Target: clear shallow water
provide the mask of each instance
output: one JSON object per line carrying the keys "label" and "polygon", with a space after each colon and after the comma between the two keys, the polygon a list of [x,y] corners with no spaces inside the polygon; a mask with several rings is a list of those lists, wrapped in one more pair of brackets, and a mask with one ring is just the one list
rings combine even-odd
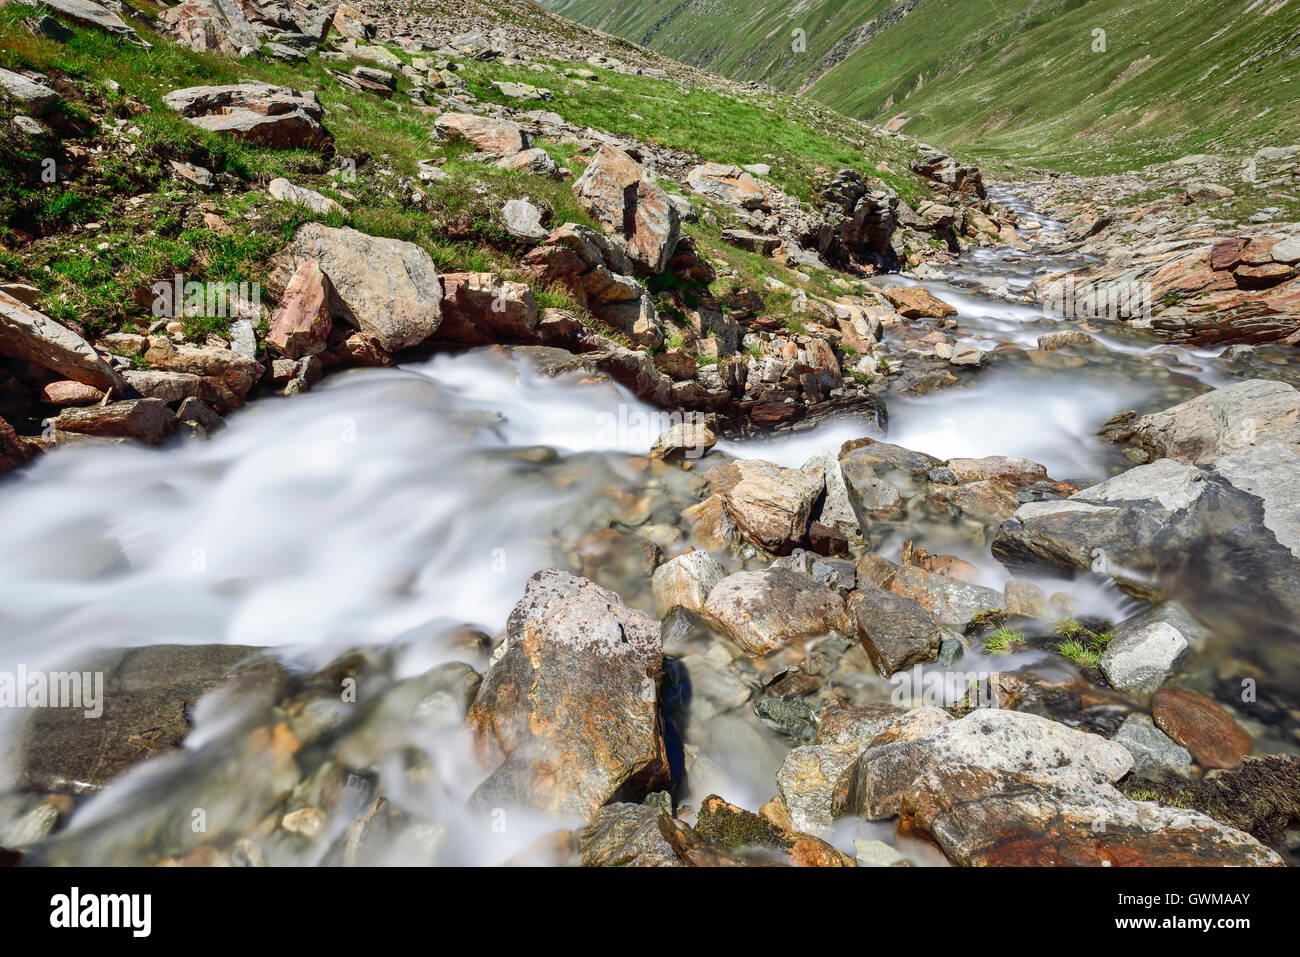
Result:
{"label": "clear shallow water", "polygon": [[[605,489],[631,487],[639,478],[625,453],[645,453],[656,435],[652,411],[620,387],[541,378],[500,350],[486,349],[391,370],[359,371],[331,378],[308,395],[254,402],[208,442],[176,439],[162,447],[86,446],[60,450],[0,482],[0,670],[51,668],[84,647],[219,642],[274,646],[299,668],[317,668],[350,647],[412,641],[467,623],[497,635],[532,572],[555,563],[557,533],[607,525]],[[1211,353],[1171,348],[1102,330],[1109,353],[1067,370],[1006,363],[983,373],[972,385],[914,398],[891,396],[889,441],[939,457],[1016,455],[1042,462],[1056,479],[1094,482],[1125,466],[1094,432],[1120,409],[1154,410],[1228,380]],[[978,286],[1023,288],[1034,274],[1073,262],[1038,252],[977,250],[947,270],[948,281],[923,284],[959,308],[961,331],[986,347],[1007,341],[1031,348],[1039,335],[1072,324],[1045,317],[1037,307],[982,295]],[[686,742],[702,754],[691,783],[696,800],[713,791],[749,808],[769,800],[786,742],[747,715],[733,713],[691,723]],[[84,806],[76,823],[91,829],[148,805],[182,800],[184,751],[131,773]],[[772,442],[722,442],[720,451],[794,466],[863,434],[861,424],[845,419]],[[477,781],[460,740],[423,742],[442,768],[439,817],[459,834],[468,828],[457,809]],[[541,819],[504,836],[453,838],[454,858],[470,863],[498,862],[555,826]],[[1113,589],[1077,581],[1070,587],[1096,613],[1123,619],[1136,605]],[[451,645],[425,641],[404,667],[411,674],[463,655]],[[1011,576],[984,551],[970,547],[952,549],[978,566],[983,583],[998,588]],[[108,829],[108,845],[86,844],[85,860],[131,839],[133,823],[125,819]],[[428,805],[429,793],[386,782],[386,791],[397,804]],[[1016,662],[972,658],[962,667],[1005,669]],[[836,842],[878,835],[844,826]],[[555,455],[517,455],[537,445],[552,448]],[[624,598],[645,608],[645,592]]]}

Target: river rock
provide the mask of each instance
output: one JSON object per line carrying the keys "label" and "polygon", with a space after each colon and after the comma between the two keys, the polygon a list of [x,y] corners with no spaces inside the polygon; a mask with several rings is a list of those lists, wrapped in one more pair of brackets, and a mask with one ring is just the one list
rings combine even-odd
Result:
{"label": "river rock", "polygon": [[805,575],[783,568],[741,572],[725,578],[712,589],[703,608],[704,617],[710,625],[733,640],[752,656],[759,657],[797,641],[823,636],[833,631],[848,635],[851,625],[843,601],[834,591]]}
{"label": "river rock", "polygon": [[152,445],[163,441],[175,428],[175,415],[165,402],[156,398],[142,398],[115,402],[107,405],[64,409],[55,420],[54,427],[58,431],[103,437],[128,438]]}
{"label": "river rock", "polygon": [[705,425],[697,422],[683,422],[675,425],[666,430],[657,437],[650,453],[651,457],[661,459],[697,459],[708,453],[717,444],[717,435]]}
{"label": "river rock", "polygon": [[119,396],[125,394],[126,386],[120,375],[80,336],[9,294],[0,291],[0,354],[32,362],[68,378],[105,391],[112,391]]}
{"label": "river rock", "polygon": [[695,827],[696,833],[703,839],[715,845],[735,850],[750,848],[765,848],[787,855],[792,865],[809,867],[842,867],[855,866],[852,858],[817,837],[781,826],[766,818],[729,803],[716,795],[711,795],[702,802]]}
{"label": "river rock", "polygon": [[726,568],[704,550],[694,550],[669,560],[654,571],[652,588],[661,608],[666,611],[678,606],[694,612],[701,612],[712,589],[727,576]]}
{"label": "river rock", "polygon": [[761,460],[743,460],[716,467],[708,472],[706,477],[714,494],[719,496],[743,538],[775,554],[787,554],[804,539],[812,509],[824,488],[824,477],[819,474],[783,468]]}
{"label": "river rock", "polygon": [[189,123],[204,130],[224,133],[270,148],[318,147],[328,136],[322,124],[324,109],[315,93],[251,82],[237,85],[192,87],[173,91],[163,98],[165,105],[183,115]]}
{"label": "river rock", "polygon": [[1165,458],[1130,470],[1064,499],[1025,503],[999,529],[993,543],[994,555],[1010,566],[1037,565],[1053,567],[1068,574],[1079,568],[1110,576],[1129,593],[1151,601],[1168,598],[1209,603],[1229,621],[1234,614],[1246,621],[1264,613],[1285,633],[1300,633],[1300,462],[1300,456],[1283,444],[1270,443],[1239,451],[1203,468]]}
{"label": "river rock", "polygon": [[882,589],[867,588],[852,593],[848,606],[863,644],[879,673],[886,678],[911,665],[936,660],[942,636],[932,617],[917,601]]}
{"label": "river rock", "polygon": [[815,743],[790,750],[777,775],[778,790],[795,827],[802,831],[821,833],[833,824],[837,797],[843,803],[847,785],[847,774],[860,754],[872,746],[922,737],[952,720],[948,714],[937,708],[898,709],[889,706],[855,707],[833,706],[823,714]]}
{"label": "river rock", "polygon": [[676,248],[680,233],[679,215],[666,193],[649,179],[641,165],[617,147],[606,144],[601,146],[572,189],[580,205],[609,231],[626,240],[628,257],[643,271],[654,274],[662,273]]}
{"label": "river rock", "polygon": [[267,345],[286,358],[295,359],[324,352],[336,318],[354,327],[357,321],[337,293],[331,280],[321,268],[318,259],[305,259],[297,268],[287,284],[283,298],[271,318],[271,327],[266,339]]}
{"label": "river rock", "polygon": [[957,315],[958,310],[921,287],[891,287],[884,290],[885,297],[904,318],[914,319],[921,318],[942,318]]}
{"label": "river rock", "polygon": [[1190,651],[1201,634],[1201,630],[1177,602],[1167,602],[1119,625],[1100,660],[1100,668],[1113,687],[1139,695],[1150,695],[1174,672],[1178,664]]}
{"label": "river rock", "polygon": [[552,813],[587,817],[609,801],[636,796],[665,787],[670,779],[657,691],[663,656],[659,626],[643,612],[629,610],[615,593],[564,572],[549,570],[534,574],[508,620],[505,651],[488,672],[467,717],[481,759],[492,771],[474,793],[472,802],[481,807],[524,805]]}
{"label": "river rock", "polygon": [[1116,417],[1101,433],[1113,441],[1129,442],[1146,451],[1153,459],[1166,457],[1196,465],[1209,464],[1228,454],[1271,442],[1279,442],[1300,453],[1300,392],[1287,383],[1267,380],[1248,380],[1219,388],[1158,413],[1131,418]]}
{"label": "river rock", "polygon": [[243,398],[230,390],[221,379],[181,372],[171,372],[153,369],[143,370],[126,369],[122,374],[128,385],[141,396],[159,400],[171,406],[189,399],[199,400],[224,412],[232,411],[243,405]]}
{"label": "river rock", "polygon": [[149,339],[144,356],[151,370],[184,373],[219,380],[234,397],[236,407],[260,380],[265,370],[260,363],[227,349],[217,347],[177,345],[165,337],[156,336]]}
{"label": "river rock", "polygon": [[801,466],[801,470],[813,474],[820,473],[825,487],[825,493],[816,517],[817,522],[839,532],[849,539],[859,538],[862,532],[841,466],[835,455],[829,451],[822,451],[813,455]]}
{"label": "river rock", "polygon": [[1112,740],[1126,748],[1134,758],[1134,773],[1148,777],[1157,778],[1171,773],[1183,777],[1190,777],[1192,756],[1188,750],[1171,739],[1155,725],[1149,715],[1135,713],[1129,715]]}
{"label": "river rock", "polygon": [[311,222],[301,227],[287,247],[273,257],[270,284],[283,290],[302,263],[314,258],[333,284],[338,296],[354,315],[362,332],[374,337],[385,352],[392,353],[423,343],[437,331],[442,320],[441,304],[443,292],[434,262],[424,248],[401,240],[373,237],[348,227],[334,228]]}
{"label": "river rock", "polygon": [[447,140],[464,140],[470,142],[481,151],[496,156],[511,156],[528,147],[527,136],[518,124],[507,120],[457,113],[445,113],[435,118],[434,127],[439,136]]}
{"label": "river rock", "polygon": [[10,424],[0,417],[0,473],[16,468],[30,459],[33,453],[32,448],[19,436],[15,432]]}
{"label": "river rock", "polygon": [[1252,737],[1217,703],[1203,695],[1180,688],[1163,688],[1151,698],[1152,717],[1156,726],[1173,740],[1188,749],[1199,764],[1206,768],[1235,768],[1253,749]]}
{"label": "river rock", "polygon": [[201,696],[219,686],[276,683],[285,677],[276,663],[257,656],[260,649],[235,645],[151,645],[143,647],[96,652],[68,665],[67,672],[101,674],[102,715],[88,720],[84,708],[33,708],[19,735],[15,768],[18,785],[35,790],[78,793],[97,790],[138,762],[179,746],[190,730],[190,714]]}

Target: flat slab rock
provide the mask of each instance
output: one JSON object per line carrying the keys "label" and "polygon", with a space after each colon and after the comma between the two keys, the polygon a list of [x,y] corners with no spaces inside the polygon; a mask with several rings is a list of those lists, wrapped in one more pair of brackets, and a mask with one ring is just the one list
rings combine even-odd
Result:
{"label": "flat slab rock", "polygon": [[1233,768],[1254,750],[1251,735],[1235,721],[1221,705],[1199,693],[1177,688],[1163,688],[1154,695],[1151,702],[1152,718],[1156,726],[1174,741],[1188,749],[1199,764],[1206,768]]}
{"label": "flat slab rock", "polygon": [[185,88],[170,92],[164,98],[165,105],[181,114],[193,125],[205,130],[224,133],[271,148],[312,147],[320,145],[328,135],[322,124],[324,108],[313,91],[301,91],[259,83]]}
{"label": "flat slab rock", "polygon": [[102,715],[89,718],[83,708],[31,708],[19,733],[15,764],[15,784],[32,790],[72,793],[95,791],[141,761],[180,745],[191,729],[188,717],[196,702],[207,692],[232,682],[277,682],[286,677],[276,662],[260,656],[261,648],[233,645],[160,645],[96,652],[66,666],[67,671],[102,675]]}

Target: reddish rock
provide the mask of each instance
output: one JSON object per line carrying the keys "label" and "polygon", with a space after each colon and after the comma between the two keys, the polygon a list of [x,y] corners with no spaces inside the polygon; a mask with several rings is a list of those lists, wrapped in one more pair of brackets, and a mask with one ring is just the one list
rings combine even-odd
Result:
{"label": "reddish rock", "polygon": [[1253,749],[1252,737],[1220,705],[1203,695],[1182,689],[1166,688],[1156,692],[1151,701],[1153,722],[1169,737],[1189,750],[1199,764],[1206,768],[1235,768]]}
{"label": "reddish rock", "polygon": [[892,287],[883,291],[884,295],[900,314],[907,318],[941,318],[957,315],[958,309],[939,299],[927,290],[919,287]]}
{"label": "reddish rock", "polygon": [[314,147],[322,144],[328,135],[321,123],[325,111],[314,91],[304,92],[262,83],[247,83],[238,85],[194,87],[174,91],[164,96],[164,103],[184,116],[189,123],[205,131],[220,132],[270,148]]}
{"label": "reddish rock", "polygon": [[106,393],[93,386],[70,379],[48,382],[41,390],[39,396],[40,402],[61,407],[90,405],[101,401]]}
{"label": "reddish rock", "polygon": [[511,121],[458,113],[447,113],[439,116],[434,121],[435,130],[443,139],[468,141],[482,151],[493,155],[510,156],[528,147],[527,137],[520,126]]}
{"label": "reddish rock", "polygon": [[1288,265],[1280,263],[1268,263],[1261,265],[1239,265],[1233,272],[1234,277],[1241,289],[1264,289],[1273,287],[1295,276],[1295,269]]}
{"label": "reddish rock", "polygon": [[531,290],[526,284],[502,280],[490,273],[447,273],[440,276],[443,286],[442,321],[437,334],[437,339],[466,344],[484,344],[500,342],[536,342],[538,326],[538,308]]}
{"label": "reddish rock", "polygon": [[817,522],[810,522],[808,536],[808,544],[811,551],[823,556],[831,556],[846,555],[848,551],[848,538],[840,531]]}
{"label": "reddish rock", "polygon": [[619,234],[627,241],[629,257],[646,272],[662,274],[675,250],[680,233],[679,214],[666,193],[650,181],[641,165],[623,151],[613,146],[603,145],[573,187],[573,191],[580,205],[609,231]]}
{"label": "reddish rock", "polygon": [[318,354],[324,350],[335,319],[340,318],[355,326],[355,321],[351,312],[339,297],[329,277],[322,271],[318,260],[313,258],[303,261],[295,271],[286,288],[284,297],[272,317],[267,344],[282,355],[292,359]]}
{"label": "reddish rock", "polygon": [[7,421],[0,417],[0,472],[4,472],[17,467],[27,461],[32,456],[32,449],[22,438],[17,435]]}
{"label": "reddish rock", "polygon": [[1219,271],[1232,269],[1240,260],[1240,254],[1248,244],[1248,240],[1242,239],[1230,239],[1215,243],[1211,248],[1210,255],[1210,265],[1213,270]]}

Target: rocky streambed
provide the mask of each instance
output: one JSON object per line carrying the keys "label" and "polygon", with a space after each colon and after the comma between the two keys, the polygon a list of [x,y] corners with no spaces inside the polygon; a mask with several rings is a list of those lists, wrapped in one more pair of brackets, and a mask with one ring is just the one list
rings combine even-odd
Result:
{"label": "rocky streambed", "polygon": [[907,372],[879,371],[888,431],[861,417],[820,416],[768,435],[716,434],[695,420],[675,420],[558,350],[496,347],[330,377],[310,393],[254,403],[207,439],[60,449],[0,483],[0,674],[100,676],[102,710],[7,707],[0,843],[33,863],[706,865],[1285,864],[1300,837],[1297,618],[1300,602],[1300,395],[1286,382],[1293,365],[1235,350],[1170,344],[1124,322],[1047,315],[1032,290],[1039,279],[1092,261],[1049,219],[1032,228],[1031,189],[998,197],[1022,216],[1023,247],[988,248],[881,283],[900,316],[882,335]]}

